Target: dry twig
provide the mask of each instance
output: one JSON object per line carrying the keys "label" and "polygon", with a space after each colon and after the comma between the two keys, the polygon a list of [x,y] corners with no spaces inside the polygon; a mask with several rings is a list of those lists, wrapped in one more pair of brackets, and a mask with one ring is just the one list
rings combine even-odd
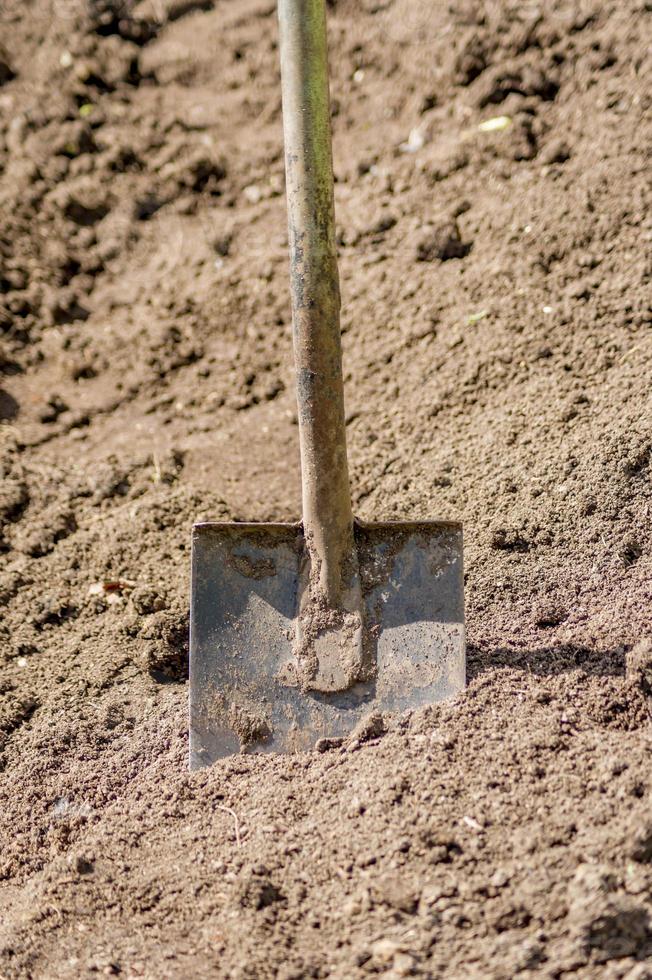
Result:
{"label": "dry twig", "polygon": [[239,847],[241,845],[241,841],[239,821],[238,817],[234,810],[227,806],[219,804],[215,804],[217,808],[226,812],[231,815],[234,821],[236,842]]}

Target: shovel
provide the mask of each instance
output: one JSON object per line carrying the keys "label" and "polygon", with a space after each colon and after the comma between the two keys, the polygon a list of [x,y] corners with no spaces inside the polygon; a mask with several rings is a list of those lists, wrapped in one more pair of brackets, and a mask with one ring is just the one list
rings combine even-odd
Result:
{"label": "shovel", "polygon": [[193,527],[190,650],[190,767],[196,769],[235,752],[300,752],[314,747],[319,740],[343,738],[370,716],[413,709],[456,694],[465,684],[465,652],[461,524],[431,521],[363,523],[353,519],[347,461],[339,318],[340,300],[335,241],[325,11],[324,0],[278,0],[295,365],[302,478],[303,523],[198,523]]}

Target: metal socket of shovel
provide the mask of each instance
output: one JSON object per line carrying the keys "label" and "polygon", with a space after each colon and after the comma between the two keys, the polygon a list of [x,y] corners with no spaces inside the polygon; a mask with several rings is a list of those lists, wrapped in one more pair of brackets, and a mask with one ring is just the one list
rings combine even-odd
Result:
{"label": "metal socket of shovel", "polygon": [[190,766],[196,769],[237,751],[294,752],[310,749],[321,738],[346,736],[369,712],[399,712],[441,700],[459,691],[465,684],[465,655],[461,524],[424,521],[368,524],[353,520],[347,463],[339,317],[340,300],[335,241],[325,15],[324,0],[279,0],[279,15],[294,341],[302,476],[303,522],[299,524],[251,523],[199,523],[193,527],[192,550],[190,685]]}

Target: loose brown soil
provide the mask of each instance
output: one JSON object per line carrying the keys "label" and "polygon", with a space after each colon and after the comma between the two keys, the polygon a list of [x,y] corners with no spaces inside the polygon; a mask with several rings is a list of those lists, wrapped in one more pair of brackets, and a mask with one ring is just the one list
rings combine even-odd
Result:
{"label": "loose brown soil", "polygon": [[[346,744],[295,758],[240,756],[196,774],[187,772],[188,529],[195,518],[296,519],[299,515],[297,434],[291,360],[276,20],[273,0],[2,0],[0,7],[0,412],[2,416],[0,572],[0,975],[6,978],[148,977],[601,977],[643,980],[652,976],[652,523],[650,138],[652,10],[647,0],[336,1],[329,9],[348,426],[355,511],[362,518],[462,518],[466,537],[469,688],[453,702],[370,728]],[[508,128],[477,128],[494,117],[510,117]]]}

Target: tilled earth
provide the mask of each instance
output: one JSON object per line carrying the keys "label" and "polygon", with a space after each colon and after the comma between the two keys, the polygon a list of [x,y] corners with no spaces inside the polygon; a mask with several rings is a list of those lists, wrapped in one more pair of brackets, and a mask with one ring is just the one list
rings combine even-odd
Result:
{"label": "tilled earth", "polygon": [[189,529],[195,519],[292,520],[299,516],[297,429],[292,374],[276,16],[273,0],[1,0],[0,22],[0,974],[5,980],[113,975],[132,978],[599,977],[652,978],[652,438],[651,5],[648,1],[337,0],[329,5],[337,216],[342,285],[348,433],[355,510],[364,519],[440,517],[464,520],[469,686],[456,700],[386,723],[387,733],[296,758],[239,756],[192,775],[187,770],[187,654]]}

